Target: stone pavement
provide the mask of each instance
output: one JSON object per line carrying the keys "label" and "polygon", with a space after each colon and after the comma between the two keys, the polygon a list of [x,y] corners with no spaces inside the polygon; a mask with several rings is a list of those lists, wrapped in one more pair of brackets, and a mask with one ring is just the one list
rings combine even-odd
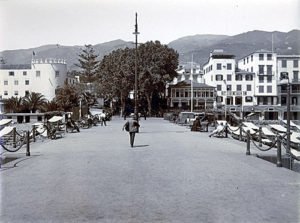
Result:
{"label": "stone pavement", "polygon": [[252,156],[245,156],[246,144],[229,138],[209,138],[207,133],[192,132],[182,126],[178,126],[161,119],[153,118],[141,121],[140,133],[136,135],[135,147],[130,149],[128,132],[120,131],[125,121],[115,117],[106,127],[99,126],[76,133],[68,133],[63,139],[32,143],[31,158],[20,159],[4,165],[0,173],[1,181],[1,206],[0,221],[17,223],[54,222],[118,222],[122,223],[163,222],[193,223],[204,222],[256,222],[286,222],[295,223],[300,222],[300,174],[284,168],[278,168],[273,164]]}

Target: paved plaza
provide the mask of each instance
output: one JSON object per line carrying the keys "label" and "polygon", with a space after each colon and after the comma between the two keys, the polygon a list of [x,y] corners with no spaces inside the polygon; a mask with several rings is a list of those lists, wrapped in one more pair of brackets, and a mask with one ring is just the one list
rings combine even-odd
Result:
{"label": "paved plaza", "polygon": [[129,134],[121,130],[125,120],[115,117],[107,125],[84,129],[79,133],[67,133],[63,139],[38,141],[31,144],[31,156],[22,158],[6,164],[2,168],[0,173],[1,185],[1,207],[0,222],[24,223],[47,222],[55,223],[82,222],[134,223],[153,222],[199,223],[204,222],[236,223],[245,222],[295,223],[300,222],[300,174],[285,168],[279,168],[274,164],[258,158],[253,154],[262,152],[252,150],[253,155],[246,156],[246,144],[230,138],[209,138],[208,133],[192,132],[184,126],[179,126],[159,118],[150,118],[141,121],[140,133],[136,135],[135,148],[129,146]]}

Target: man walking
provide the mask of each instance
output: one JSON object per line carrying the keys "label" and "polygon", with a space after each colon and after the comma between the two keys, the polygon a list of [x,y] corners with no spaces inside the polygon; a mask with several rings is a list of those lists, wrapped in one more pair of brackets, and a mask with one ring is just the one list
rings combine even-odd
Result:
{"label": "man walking", "polygon": [[130,144],[132,148],[134,144],[135,134],[136,133],[138,132],[138,129],[140,126],[138,122],[136,117],[133,117],[132,120],[127,121],[123,127],[122,131],[123,129],[124,131],[124,129],[129,132],[130,138]]}

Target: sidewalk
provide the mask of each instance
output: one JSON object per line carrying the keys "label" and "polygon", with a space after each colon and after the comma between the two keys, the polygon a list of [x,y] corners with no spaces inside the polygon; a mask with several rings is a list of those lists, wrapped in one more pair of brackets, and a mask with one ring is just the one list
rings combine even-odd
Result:
{"label": "sidewalk", "polygon": [[[288,222],[293,223],[300,222],[300,174],[284,168],[278,168],[273,164],[253,156],[246,156],[246,144],[229,138],[209,138],[207,133],[192,132],[185,127],[176,125],[162,119],[152,118],[141,120],[140,133],[136,134],[135,148],[130,147],[128,133],[121,130],[125,121],[114,117],[111,122],[107,122],[108,126],[99,126],[76,133],[68,133],[63,139],[33,143],[30,158],[16,161],[16,167],[2,170],[0,174],[1,180],[1,207],[0,222],[121,222],[135,223],[150,222],[176,222],[180,223],[217,222],[227,223],[240,222]],[[4,165],[11,168],[14,162]]]}

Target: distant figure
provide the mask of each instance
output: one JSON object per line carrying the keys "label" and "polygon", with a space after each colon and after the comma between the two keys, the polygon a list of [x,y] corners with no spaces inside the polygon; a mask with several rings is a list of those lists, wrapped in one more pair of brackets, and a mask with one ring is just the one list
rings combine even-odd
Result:
{"label": "distant figure", "polygon": [[191,128],[191,131],[200,131],[201,129],[201,125],[200,118],[199,117],[195,117],[197,118],[195,119]]}
{"label": "distant figure", "polygon": [[217,128],[208,136],[211,137],[213,135],[218,134],[224,130],[225,126],[224,127],[223,122],[221,122],[221,124],[217,126]]}
{"label": "distant figure", "polygon": [[104,123],[105,127],[106,125],[106,115],[104,111],[100,114],[100,121],[102,127]]}
{"label": "distant figure", "polygon": [[124,129],[129,132],[130,138],[130,144],[132,148],[134,144],[135,134],[136,133],[138,132],[138,129],[140,126],[138,122],[136,117],[134,116],[132,119],[132,120],[127,121],[124,125],[122,130],[124,131]]}

